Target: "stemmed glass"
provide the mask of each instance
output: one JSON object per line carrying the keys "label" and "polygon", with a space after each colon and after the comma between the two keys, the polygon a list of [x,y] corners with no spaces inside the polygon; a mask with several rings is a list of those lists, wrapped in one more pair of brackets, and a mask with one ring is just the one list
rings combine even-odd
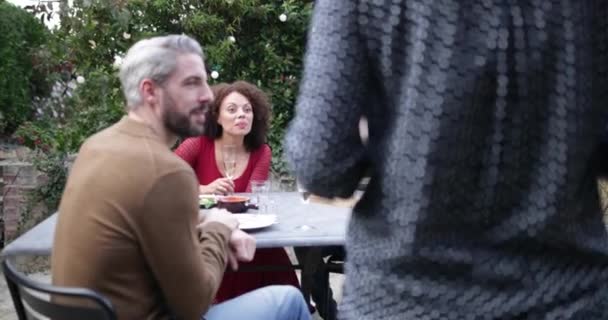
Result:
{"label": "stemmed glass", "polygon": [[234,179],[236,168],[236,147],[233,145],[224,145],[222,148],[222,157],[224,165],[225,176],[230,179]]}
{"label": "stemmed glass", "polygon": [[[296,184],[297,190],[300,194],[304,203],[307,204],[309,203],[309,197],[311,193],[303,187],[300,183],[296,181]],[[303,231],[307,231],[315,228],[314,226],[306,224],[302,224],[295,227],[296,230]]]}
{"label": "stemmed glass", "polygon": [[310,192],[303,187],[299,182],[296,182],[296,186],[297,190],[300,194],[304,203],[309,203],[309,200]]}

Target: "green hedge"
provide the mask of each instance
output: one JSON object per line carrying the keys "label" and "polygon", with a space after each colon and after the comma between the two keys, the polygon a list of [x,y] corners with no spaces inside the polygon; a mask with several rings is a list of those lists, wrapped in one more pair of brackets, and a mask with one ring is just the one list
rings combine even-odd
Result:
{"label": "green hedge", "polygon": [[[32,148],[41,151],[38,168],[60,176],[63,171],[49,169],[56,160],[76,151],[86,137],[118,120],[124,113],[124,103],[114,63],[116,57],[123,56],[129,47],[137,40],[154,35],[177,34],[185,33],[196,38],[203,46],[210,75],[214,70],[219,76],[215,79],[210,78],[211,83],[246,80],[256,84],[270,94],[273,106],[273,117],[268,139],[273,152],[272,171],[279,176],[287,174],[282,155],[282,142],[284,130],[292,117],[302,65],[308,25],[312,9],[311,0],[134,0],[126,1],[104,0],[75,0],[72,7],[61,13],[61,27],[53,31],[44,47],[44,69],[49,71],[44,78],[62,89],[62,96],[51,99],[41,107],[42,111],[34,120],[22,124],[15,134],[17,140]],[[58,185],[44,186],[44,190],[51,190],[52,194],[40,194],[39,198],[47,200],[47,206],[53,209],[62,186],[63,177],[52,176],[50,181]],[[76,79],[82,80],[75,87]]]}
{"label": "green hedge", "polygon": [[43,25],[31,14],[5,1],[0,0],[0,131],[0,135],[9,135],[23,122],[32,118],[34,111],[31,105],[33,96],[39,94],[44,87],[42,76],[35,69],[36,63],[34,53],[38,46],[46,41],[48,33]]}

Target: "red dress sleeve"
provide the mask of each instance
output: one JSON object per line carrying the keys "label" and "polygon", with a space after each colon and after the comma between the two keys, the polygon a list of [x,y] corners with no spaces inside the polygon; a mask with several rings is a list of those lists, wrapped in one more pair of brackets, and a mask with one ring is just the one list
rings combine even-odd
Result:
{"label": "red dress sleeve", "polygon": [[175,154],[182,158],[185,161],[193,168],[195,168],[199,154],[201,150],[201,137],[195,137],[193,138],[189,138],[182,142],[175,151]]}
{"label": "red dress sleeve", "polygon": [[[255,164],[250,177],[249,181],[261,180],[262,181],[268,180],[269,176],[271,160],[272,159],[272,155],[270,147],[265,143],[260,149],[260,156]],[[248,183],[246,188],[246,192],[251,192],[250,184]]]}

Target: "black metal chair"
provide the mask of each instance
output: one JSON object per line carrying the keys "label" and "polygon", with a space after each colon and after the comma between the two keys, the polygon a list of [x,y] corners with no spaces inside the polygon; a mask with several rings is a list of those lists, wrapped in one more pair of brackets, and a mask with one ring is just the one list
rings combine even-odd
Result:
{"label": "black metal chair", "polygon": [[324,283],[328,284],[327,285],[326,289],[326,304],[325,302],[326,309],[324,314],[327,314],[331,319],[331,312],[329,309],[333,303],[333,296],[331,288],[329,279],[330,277],[330,273],[344,274],[345,253],[342,247],[340,250],[336,249],[336,252],[328,257],[325,263],[325,272],[324,276],[325,278]]}
{"label": "black metal chair", "polygon": [[[79,320],[83,319],[98,320],[116,320],[117,316],[111,303],[108,299],[89,289],[83,288],[61,287],[51,285],[37,282],[27,277],[15,269],[15,268],[7,259],[2,262],[3,270],[19,320],[40,319],[41,316],[56,320]],[[51,300],[59,297],[78,301],[86,302],[88,306],[61,304]]]}

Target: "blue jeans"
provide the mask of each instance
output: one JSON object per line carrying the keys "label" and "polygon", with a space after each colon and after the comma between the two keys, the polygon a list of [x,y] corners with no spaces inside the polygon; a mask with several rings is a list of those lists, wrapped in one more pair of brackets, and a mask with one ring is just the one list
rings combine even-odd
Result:
{"label": "blue jeans", "polygon": [[292,286],[282,285],[274,285],[261,288],[247,293],[216,305],[212,306],[203,318],[207,320],[240,320],[244,319],[257,320],[310,320],[311,316],[302,295],[298,289]]}

